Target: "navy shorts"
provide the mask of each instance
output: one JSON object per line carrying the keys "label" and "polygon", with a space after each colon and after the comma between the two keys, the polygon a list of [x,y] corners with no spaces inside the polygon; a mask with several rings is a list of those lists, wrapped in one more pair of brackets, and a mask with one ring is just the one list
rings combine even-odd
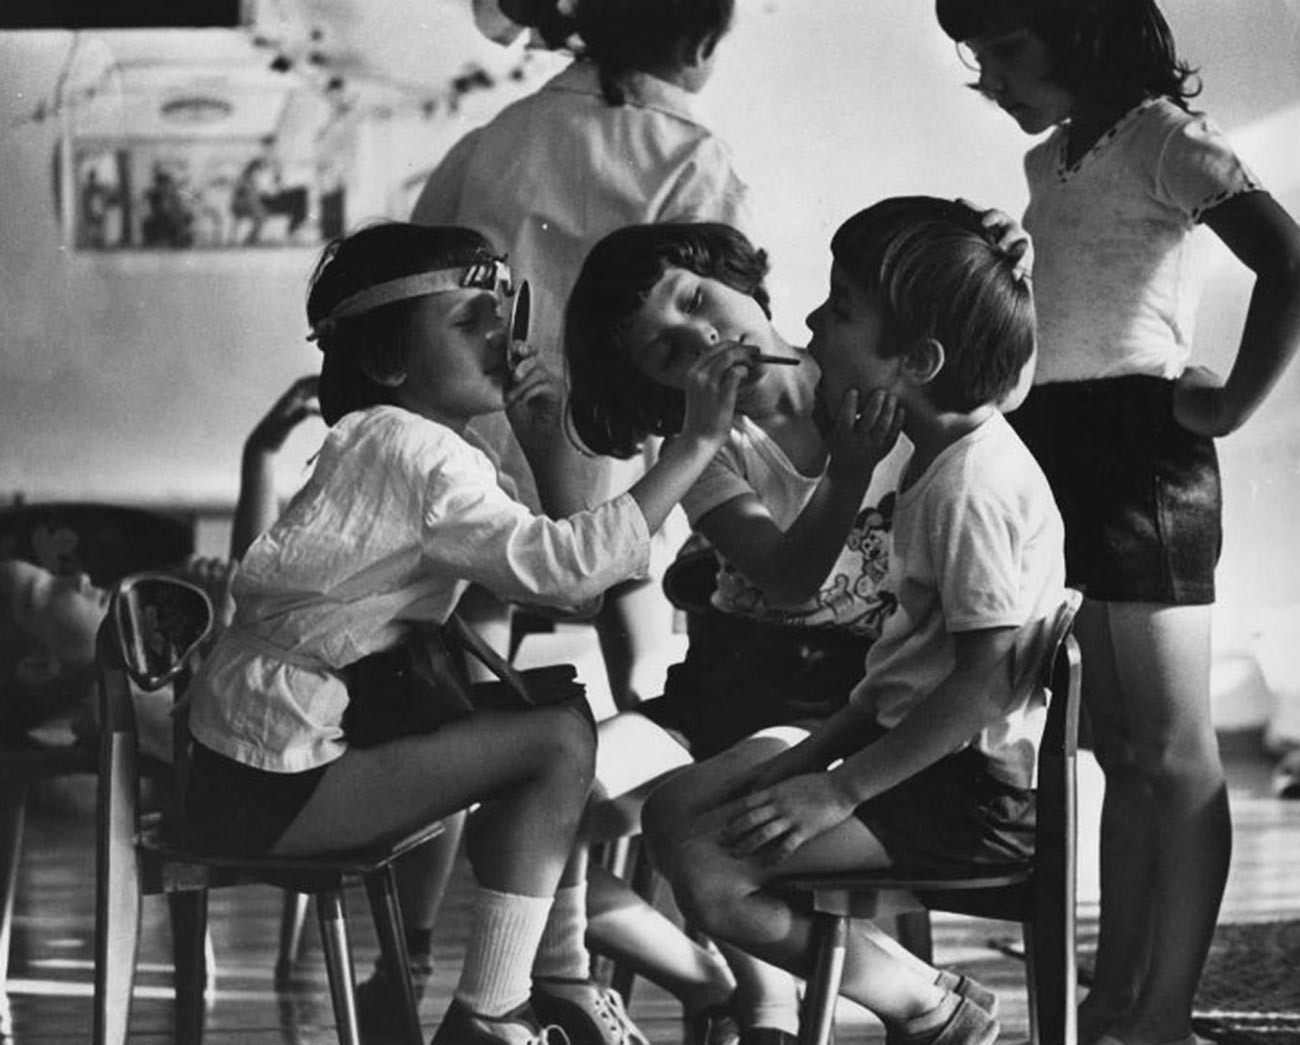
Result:
{"label": "navy shorts", "polygon": [[213,751],[194,741],[191,750],[191,774],[186,797],[186,821],[194,844],[202,849],[243,856],[264,856],[280,838],[312,797],[328,765],[294,773],[277,773],[257,769]]}
{"label": "navy shorts", "polygon": [[1100,601],[1201,605],[1214,603],[1214,573],[1221,547],[1221,489],[1214,440],[1185,430],[1172,416],[1173,381],[1149,376],[1125,377],[1037,386],[1009,420],[1045,471],[1065,524],[1067,584]]}
{"label": "navy shorts", "polygon": [[691,618],[687,658],[668,669],[663,696],[640,703],[634,710],[680,738],[697,761],[713,756],[763,728],[825,718],[844,705],[853,687],[862,679],[869,640],[840,629],[799,627],[768,624],[710,609]]}
{"label": "navy shorts", "polygon": [[[896,866],[927,873],[966,870],[973,864],[994,868],[1022,862],[1034,854],[1036,799],[1034,791],[1009,784],[991,775],[985,754],[969,747],[953,753],[856,808],[855,816],[875,835]],[[881,726],[868,743],[888,732]]]}

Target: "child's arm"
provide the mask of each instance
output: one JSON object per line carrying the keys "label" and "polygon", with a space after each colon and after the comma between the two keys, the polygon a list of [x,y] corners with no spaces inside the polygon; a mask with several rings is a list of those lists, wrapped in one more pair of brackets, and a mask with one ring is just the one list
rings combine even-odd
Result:
{"label": "child's arm", "polygon": [[737,812],[719,838],[738,857],[762,852],[771,863],[779,863],[802,845],[851,817],[857,806],[916,774],[961,747],[1004,714],[1010,693],[1008,663],[1013,650],[1017,628],[1005,627],[954,634],[955,669],[887,735],[853,754],[834,770],[791,777],[765,790],[756,791],[735,803]]}
{"label": "child's arm", "polygon": [[320,415],[317,401],[318,377],[311,375],[297,380],[281,395],[247,437],[242,454],[240,488],[233,519],[230,546],[230,560],[237,562],[256,538],[274,522],[279,512],[279,505],[274,486],[273,461],[291,431],[308,417]]}
{"label": "child's arm", "polygon": [[736,397],[740,382],[753,364],[754,346],[733,344],[697,358],[687,373],[685,416],[681,432],[665,442],[654,466],[630,488],[629,492],[640,508],[650,531],[654,532],[661,527],[672,509],[689,490],[725,441],[734,417]]}
{"label": "child's arm", "polygon": [[857,390],[848,391],[826,439],[830,455],[828,468],[804,508],[787,529],[781,530],[757,495],[743,495],[724,502],[698,519],[697,527],[720,553],[775,604],[797,604],[813,596],[836,560],[864,496],[874,469],[893,447],[902,423],[903,409],[892,396],[878,390],[870,393],[860,411]]}
{"label": "child's arm", "polygon": [[534,346],[517,342],[512,351],[513,362],[505,399],[506,416],[532,471],[543,511],[551,518],[564,518],[587,508],[586,461],[566,433],[563,418],[563,388],[561,380],[543,363]]}
{"label": "child's arm", "polygon": [[1225,384],[1202,368],[1188,368],[1175,389],[1174,408],[1175,419],[1187,429],[1208,436],[1223,436],[1239,428],[1267,396],[1300,345],[1300,229],[1283,208],[1266,192],[1253,192],[1239,195],[1209,210],[1203,220],[1238,258],[1257,275],[1237,356]]}

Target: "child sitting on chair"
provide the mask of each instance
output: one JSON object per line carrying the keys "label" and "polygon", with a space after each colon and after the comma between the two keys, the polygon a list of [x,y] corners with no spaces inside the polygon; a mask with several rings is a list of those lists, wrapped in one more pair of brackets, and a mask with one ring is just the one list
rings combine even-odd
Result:
{"label": "child sitting on chair", "polygon": [[[887,200],[852,217],[835,233],[829,299],[810,316],[811,353],[823,372],[817,395],[830,408],[850,390],[888,392],[903,406],[903,430],[915,448],[901,481],[895,512],[890,582],[899,604],[866,657],[866,672],[847,705],[792,748],[756,760],[754,743],[733,749],[670,780],[650,797],[643,815],[647,839],[685,912],[707,933],[799,975],[811,974],[810,916],[768,885],[775,874],[904,866],[937,870],[1018,859],[1033,846],[1032,777],[1044,710],[1009,685],[1018,648],[1064,601],[1062,523],[1043,474],[996,407],[1012,390],[1034,350],[1034,312],[1028,280],[982,228],[978,213],[960,203],[917,197]],[[849,942],[842,993],[874,1012],[887,1026],[891,1042],[952,1045],[993,1041],[999,1028],[991,1012],[869,924],[860,923]]]}
{"label": "child sitting on chair", "polygon": [[[189,688],[193,759],[187,818],[205,844],[226,850],[291,855],[348,848],[382,840],[478,803],[467,830],[467,852],[477,883],[468,947],[453,1002],[434,1039],[440,1043],[535,1042],[546,1024],[560,1024],[573,1042],[591,1040],[611,1012],[574,999],[565,982],[586,977],[589,958],[567,907],[586,903],[581,881],[562,876],[591,782],[595,727],[582,700],[521,711],[483,711],[365,748],[349,742],[343,722],[350,698],[343,671],[371,654],[396,648],[417,628],[446,623],[467,586],[475,582],[503,600],[571,607],[594,603],[608,587],[645,569],[651,536],[724,442],[740,383],[754,365],[754,347],[736,345],[699,360],[689,376],[684,433],[627,493],[586,511],[565,464],[568,444],[558,422],[559,387],[527,346],[511,346],[502,312],[510,274],[485,237],[465,228],[383,223],[327,246],[309,291],[307,314],[322,353],[321,414],[331,427],[309,479],[271,528],[247,551],[232,586],[236,613]],[[512,496],[490,458],[466,437],[470,419],[504,409],[527,456],[550,517],[536,515]]]}

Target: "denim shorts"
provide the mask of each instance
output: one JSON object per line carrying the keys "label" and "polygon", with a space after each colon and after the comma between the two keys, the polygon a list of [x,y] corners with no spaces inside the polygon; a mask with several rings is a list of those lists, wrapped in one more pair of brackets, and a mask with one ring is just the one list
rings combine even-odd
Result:
{"label": "denim shorts", "polygon": [[1172,416],[1173,381],[1149,376],[1124,377],[1037,386],[1009,420],[1044,469],[1065,523],[1067,584],[1100,601],[1198,605],[1213,604],[1215,593],[1214,573],[1221,547],[1221,485],[1214,440],[1185,430]]}
{"label": "denim shorts", "polygon": [[[994,868],[1020,863],[1033,855],[1035,838],[1036,796],[1032,789],[1016,787],[990,774],[986,755],[971,746],[949,755],[856,808],[855,816],[875,835],[896,866],[931,873],[968,869],[973,864]],[[888,732],[879,725],[867,744]]]}

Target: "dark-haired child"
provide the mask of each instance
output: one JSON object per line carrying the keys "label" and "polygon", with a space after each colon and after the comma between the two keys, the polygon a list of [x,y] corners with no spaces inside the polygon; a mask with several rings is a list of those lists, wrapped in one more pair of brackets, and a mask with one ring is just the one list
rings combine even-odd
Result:
{"label": "dark-haired child", "polygon": [[[1155,0],[939,0],[939,21],[980,73],[974,86],[1031,134],[1052,131],[1025,156],[1030,202],[1023,222],[1034,238],[1040,350],[1034,389],[1012,422],[1046,471],[1066,521],[1068,580],[1086,594],[1076,627],[1084,656],[1084,705],[1106,782],[1102,819],[1100,929],[1094,982],[1079,1011],[1080,1040],[1089,1044],[1104,1034],[1130,1045],[1191,1041],[1191,1006],[1214,928],[1228,870],[1231,834],[1227,794],[1210,711],[1211,618],[1221,534],[1220,478],[1213,439],[1238,429],[1261,403],[1300,344],[1300,230],[1247,169],[1212,119],[1188,107],[1197,88]],[[1199,225],[1207,226],[1254,273],[1255,283],[1239,349],[1226,381],[1189,362],[1200,284]]]}
{"label": "dark-haired child", "polygon": [[[830,295],[808,319],[813,337],[808,349],[822,371],[817,395],[829,410],[853,395],[894,397],[901,407],[904,433],[913,445],[895,504],[889,587],[898,598],[848,703],[797,744],[762,761],[741,745],[666,782],[647,802],[643,823],[654,855],[685,911],[707,932],[799,976],[810,973],[810,916],[767,885],[774,873],[905,865],[936,868],[1021,857],[1033,842],[1032,772],[1045,708],[1011,686],[1013,661],[1028,650],[1064,600],[1062,525],[1045,478],[998,409],[1034,352],[1034,309],[1027,279],[983,230],[978,213],[962,204],[915,196],[885,201],[850,218],[833,237]],[[850,938],[842,992],[884,1020],[891,1042],[962,1044],[992,1042],[999,1028],[986,1000],[904,952],[871,923],[861,922]]]}
{"label": "dark-haired child", "polygon": [[[695,361],[731,343],[751,344],[763,359],[742,384],[728,442],[682,502],[689,519],[718,555],[717,585],[710,609],[692,623],[686,659],[668,670],[664,694],[598,724],[597,794],[617,801],[593,806],[592,829],[597,838],[636,825],[640,799],[668,774],[759,733],[767,746],[778,742],[788,724],[822,719],[841,706],[861,670],[862,659],[894,601],[884,581],[893,498],[906,448],[890,453],[901,416],[890,397],[847,394],[822,418],[816,412],[819,366],[803,349],[789,345],[771,324],[766,287],[767,259],[741,232],[714,222],[628,226],[603,238],[590,252],[568,303],[566,341],[574,431],[591,451],[622,457],[634,456],[652,435],[673,439],[682,426],[684,378]],[[726,970],[667,925],[623,884],[592,870],[590,937],[598,949],[634,957],[640,971],[702,1010],[715,1007],[731,993]],[[745,1042],[780,1042],[797,1031],[797,987],[790,975],[733,952],[727,958],[738,983],[729,1004]]]}
{"label": "dark-haired child", "polygon": [[[323,355],[319,394],[322,416],[331,427],[308,480],[268,532],[251,545],[232,584],[236,613],[190,688],[194,756],[188,815],[201,836],[224,848],[291,854],[360,846],[480,802],[467,830],[468,852],[478,883],[467,952],[452,1006],[434,1039],[441,1043],[532,1043],[545,1035],[530,1003],[535,981],[552,973],[539,963],[585,963],[582,939],[560,939],[573,924],[553,903],[591,783],[594,731],[586,708],[575,704],[470,715],[436,730],[359,749],[343,731],[348,665],[404,641],[412,629],[444,622],[471,581],[506,599],[567,606],[585,603],[645,566],[650,536],[721,445],[754,350],[740,346],[701,360],[690,376],[685,436],[627,493],[593,509],[574,512],[575,495],[553,468],[559,401],[554,382],[529,351],[510,362],[503,310],[508,272],[485,238],[470,230],[389,223],[368,227],[327,247],[308,293],[308,319]],[[463,437],[470,418],[505,408],[538,475],[539,490],[555,518],[535,516],[507,492],[490,458]],[[578,1012],[571,1039],[588,1038],[587,1014]],[[567,902],[581,902],[581,882],[565,881]]]}
{"label": "dark-haired child", "polygon": [[[738,175],[730,148],[712,131],[699,100],[714,71],[736,14],[734,0],[524,0],[504,5],[514,17],[541,29],[551,44],[577,41],[576,59],[548,81],[457,141],[429,176],[410,219],[418,223],[467,226],[483,231],[532,285],[532,340],[547,366],[562,370],[561,327],[566,301],[586,254],[600,237],[627,224],[704,219],[749,228],[748,188]],[[594,621],[615,705],[619,710],[637,703],[636,669],[671,633],[672,611],[657,585],[645,580],[627,582],[608,593]],[[590,505],[623,490],[646,467],[641,458],[625,462],[574,455],[570,468],[582,476]],[[473,427],[500,455],[502,470],[515,481],[524,502],[535,505],[532,478],[506,421],[498,414],[475,419]],[[671,526],[654,545],[653,573],[672,556],[680,527]],[[506,628],[491,623],[491,607],[479,608],[487,635],[504,650]]]}

